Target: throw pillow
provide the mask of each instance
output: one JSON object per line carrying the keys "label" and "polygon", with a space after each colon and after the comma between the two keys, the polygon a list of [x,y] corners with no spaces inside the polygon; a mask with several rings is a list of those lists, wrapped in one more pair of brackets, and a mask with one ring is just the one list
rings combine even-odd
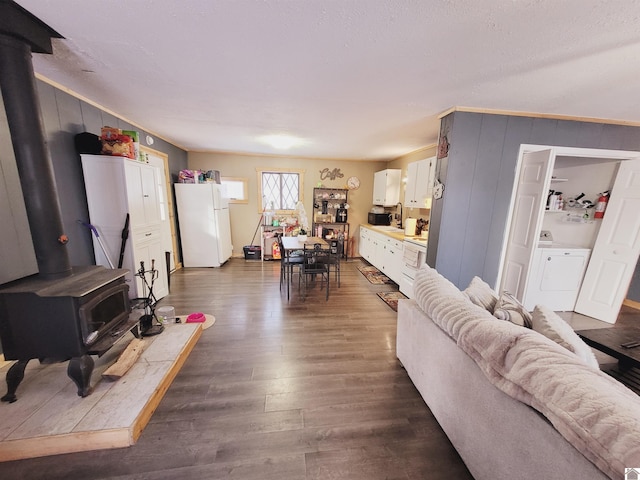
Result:
{"label": "throw pillow", "polygon": [[504,290],[496,302],[493,314],[496,318],[503,320],[507,320],[518,325],[530,328],[532,319],[531,315],[524,307],[514,296]]}
{"label": "throw pillow", "polygon": [[498,296],[493,289],[479,277],[475,276],[471,281],[463,293],[465,293],[471,302],[483,308],[491,313],[495,310],[495,306],[498,300]]}
{"label": "throw pillow", "polygon": [[577,335],[569,324],[549,308],[541,305],[535,305],[532,317],[532,329],[538,332],[574,353],[588,365],[593,367],[599,370],[599,364],[591,348]]}

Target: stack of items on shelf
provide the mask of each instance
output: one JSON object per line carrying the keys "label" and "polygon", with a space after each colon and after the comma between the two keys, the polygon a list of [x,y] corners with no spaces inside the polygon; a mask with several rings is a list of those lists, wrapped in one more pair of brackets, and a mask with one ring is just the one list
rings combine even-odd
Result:
{"label": "stack of items on shelf", "polygon": [[139,150],[139,132],[105,126],[102,127],[100,136],[94,134],[89,132],[83,132],[75,135],[74,140],[76,151],[80,154],[119,156],[148,163],[147,155]]}
{"label": "stack of items on shelf", "polygon": [[179,172],[178,181],[180,183],[212,183],[221,184],[220,172],[216,170],[207,170],[209,171],[184,169]]}
{"label": "stack of items on shelf", "polygon": [[122,156],[136,160],[146,161],[146,156],[142,157],[140,153],[139,142],[139,135],[137,131],[122,130],[114,127],[104,126],[101,130],[101,134],[100,138],[102,145],[102,149],[100,153],[104,155],[118,156]]}

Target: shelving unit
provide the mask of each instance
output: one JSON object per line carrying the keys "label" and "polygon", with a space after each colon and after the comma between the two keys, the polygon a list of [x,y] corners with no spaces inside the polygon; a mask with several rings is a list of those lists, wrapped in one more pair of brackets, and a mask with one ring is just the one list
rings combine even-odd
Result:
{"label": "shelving unit", "polygon": [[313,197],[313,213],[312,230],[310,234],[326,239],[338,238],[341,233],[344,237],[344,249],[342,253],[345,259],[347,256],[347,247],[350,234],[347,211],[344,207],[348,199],[348,190],[336,188],[314,188]]}
{"label": "shelving unit", "polygon": [[273,260],[273,245],[276,241],[275,233],[283,234],[284,227],[280,226],[265,225],[261,225],[261,252],[263,261],[268,261]]}

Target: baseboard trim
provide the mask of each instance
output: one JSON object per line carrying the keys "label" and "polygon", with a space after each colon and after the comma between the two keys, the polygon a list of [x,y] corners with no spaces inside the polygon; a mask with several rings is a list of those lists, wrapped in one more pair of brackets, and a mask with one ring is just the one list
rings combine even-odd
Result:
{"label": "baseboard trim", "polygon": [[640,302],[628,299],[626,299],[623,301],[623,305],[639,310],[640,310]]}

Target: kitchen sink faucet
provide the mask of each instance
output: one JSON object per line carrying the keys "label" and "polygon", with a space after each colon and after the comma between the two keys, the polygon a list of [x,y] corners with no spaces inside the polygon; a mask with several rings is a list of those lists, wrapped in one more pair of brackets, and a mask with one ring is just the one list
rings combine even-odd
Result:
{"label": "kitchen sink faucet", "polygon": [[[396,210],[395,219],[397,220],[397,224],[398,228],[403,228],[402,225],[402,203],[400,202],[398,202],[396,206]],[[397,213],[398,209],[398,207],[400,208],[400,212],[399,214]]]}

